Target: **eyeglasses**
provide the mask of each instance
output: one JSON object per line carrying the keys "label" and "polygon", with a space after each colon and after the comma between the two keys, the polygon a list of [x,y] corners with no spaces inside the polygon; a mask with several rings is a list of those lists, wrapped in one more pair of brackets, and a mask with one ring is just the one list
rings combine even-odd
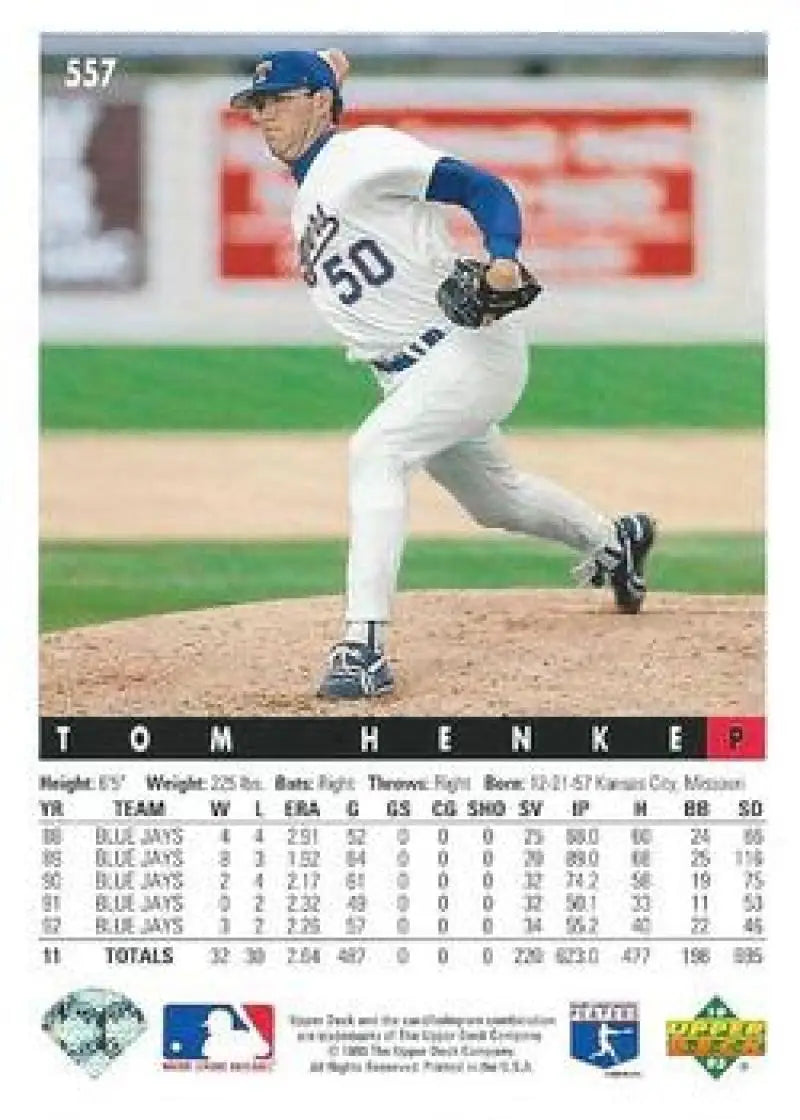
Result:
{"label": "eyeglasses", "polygon": [[311,91],[307,90],[296,90],[292,91],[285,91],[273,93],[260,92],[253,92],[248,98],[250,106],[258,111],[262,111],[267,106],[271,107],[287,103],[311,96]]}

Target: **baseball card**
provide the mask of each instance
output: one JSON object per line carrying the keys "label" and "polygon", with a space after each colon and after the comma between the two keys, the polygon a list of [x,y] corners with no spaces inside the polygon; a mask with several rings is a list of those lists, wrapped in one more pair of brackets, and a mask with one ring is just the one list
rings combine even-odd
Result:
{"label": "baseball card", "polygon": [[31,752],[30,1052],[55,1099],[138,1117],[141,1095],[210,1115],[235,1101],[275,1108],[454,1108],[468,1116],[555,1099],[605,1111],[697,1100],[741,1116],[765,1096],[774,1067],[767,979],[773,969],[774,743],[766,724],[766,443],[767,31],[586,31],[518,24],[505,31],[324,30],[334,24],[272,25],[267,11],[258,31],[42,30],[38,40],[38,689]]}

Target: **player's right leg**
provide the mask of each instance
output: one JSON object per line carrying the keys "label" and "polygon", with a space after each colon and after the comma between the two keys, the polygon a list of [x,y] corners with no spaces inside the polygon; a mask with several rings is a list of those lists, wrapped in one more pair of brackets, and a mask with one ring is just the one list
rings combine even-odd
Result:
{"label": "player's right leg", "polygon": [[654,539],[654,524],[646,514],[625,515],[615,521],[548,479],[519,471],[507,457],[498,428],[493,425],[486,433],[448,448],[427,463],[430,476],[451,493],[479,524],[560,542],[584,554],[585,558],[575,571],[583,581],[598,587],[610,582],[619,610],[635,614],[641,607],[646,590],[643,575],[643,565]]}
{"label": "player's right leg", "polygon": [[480,525],[529,535],[560,542],[580,552],[589,552],[616,541],[613,521],[581,499],[548,479],[519,471],[508,458],[497,426],[493,425],[487,432],[446,449],[428,462],[427,471],[435,481],[445,488]]}

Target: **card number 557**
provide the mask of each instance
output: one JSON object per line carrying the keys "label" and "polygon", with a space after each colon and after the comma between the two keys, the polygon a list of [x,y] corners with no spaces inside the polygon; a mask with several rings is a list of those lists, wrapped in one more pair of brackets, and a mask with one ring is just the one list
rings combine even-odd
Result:
{"label": "card number 557", "polygon": [[109,86],[116,67],[117,57],[81,57],[67,59],[63,83],[65,87],[74,89],[78,88],[89,89],[97,88],[104,89]]}

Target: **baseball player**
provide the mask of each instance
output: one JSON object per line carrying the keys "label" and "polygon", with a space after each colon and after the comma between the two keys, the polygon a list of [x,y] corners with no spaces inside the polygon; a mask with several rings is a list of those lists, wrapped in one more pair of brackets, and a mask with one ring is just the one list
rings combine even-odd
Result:
{"label": "baseball player", "polygon": [[[405,538],[407,492],[410,473],[422,467],[480,524],[562,542],[585,555],[575,573],[592,586],[610,585],[620,612],[638,613],[645,597],[644,563],[654,539],[654,521],[644,513],[610,519],[548,480],[520,473],[507,458],[498,428],[519,400],[527,379],[527,349],[521,317],[512,313],[533,301],[542,289],[517,257],[521,239],[521,212],[512,190],[500,179],[397,130],[375,125],[340,131],[341,87],[350,65],[341,51],[271,51],[260,58],[249,86],[231,97],[231,106],[247,110],[271,153],[288,167],[298,186],[291,216],[302,276],[322,317],[346,341],[349,359],[369,363],[384,395],[381,402],[359,428],[349,443],[349,545],[344,639],[333,647],[317,695],[336,700],[391,693],[395,681],[385,652],[390,610]],[[487,262],[457,260],[445,228],[445,204],[462,206],[473,218],[483,236]]]}
{"label": "baseball player", "polygon": [[598,1029],[598,1049],[590,1054],[590,1059],[601,1058],[611,1058],[611,1064],[619,1063],[619,1057],[611,1041],[612,1037],[635,1033],[633,1027],[624,1027],[614,1028],[609,1023],[601,1022]]}

